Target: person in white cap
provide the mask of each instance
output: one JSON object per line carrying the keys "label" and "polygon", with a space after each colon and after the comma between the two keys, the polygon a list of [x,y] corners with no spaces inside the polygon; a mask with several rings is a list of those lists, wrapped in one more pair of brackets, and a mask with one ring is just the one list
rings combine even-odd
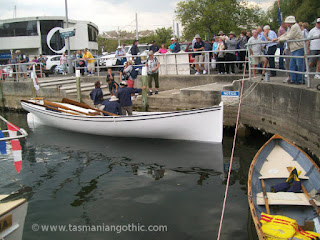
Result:
{"label": "person in white cap", "polygon": [[[203,63],[203,57],[202,53],[195,53],[194,52],[193,57],[195,57],[195,65],[196,71],[195,75],[200,75],[200,65],[198,65]],[[196,41],[194,45],[193,51],[196,52],[200,52],[204,50],[204,43],[201,39],[199,34],[196,34],[195,37]]]}
{"label": "person in white cap", "polygon": [[[101,105],[102,110],[104,110],[104,111],[119,115],[121,115],[121,109],[120,105],[118,101],[119,99],[115,96],[111,96],[111,98],[109,98],[103,101]],[[105,116],[108,116],[108,114],[104,113]]]}
{"label": "person in white cap", "polygon": [[317,57],[309,58],[309,64],[311,68],[316,62],[316,70],[317,74],[313,78],[320,79],[320,36],[320,18],[317,18],[316,20],[315,27],[311,29],[308,35],[308,38],[314,37],[318,37],[318,39],[311,40],[310,42],[308,41],[307,40],[307,45],[308,55],[318,55]]}
{"label": "person in white cap", "polygon": [[115,56],[117,59],[117,64],[115,65],[123,65],[124,63],[125,61],[126,63],[126,56],[125,52],[121,46],[119,45],[117,48],[116,53],[115,51]]}
{"label": "person in white cap", "polygon": [[176,39],[173,37],[171,39],[171,43],[169,47],[169,50],[172,52],[174,48],[175,44],[174,40]]}
{"label": "person in white cap", "polygon": [[124,81],[123,80],[120,84],[121,88],[119,88],[117,93],[116,96],[119,100],[120,105],[121,109],[121,114],[124,115],[129,114],[127,115],[132,115],[132,103],[131,94],[137,93],[141,93],[143,89],[146,89],[146,86],[143,86],[142,89],[138,89],[132,88],[127,87],[127,83]]}
{"label": "person in white cap", "polygon": [[[303,36],[300,27],[298,23],[296,23],[296,20],[294,16],[289,16],[285,18],[285,23],[287,27],[287,28],[291,28],[287,32],[278,38],[277,39],[273,39],[273,43],[274,42],[278,41],[280,43],[289,40],[298,40],[303,39]],[[304,56],[304,43],[301,41],[297,42],[290,42],[289,41],[288,46],[291,52],[291,56]],[[291,58],[289,68],[290,71],[295,71],[304,72],[304,59],[302,58]],[[304,74],[302,73],[290,73],[291,81],[290,83],[295,84],[303,84],[304,82]]]}

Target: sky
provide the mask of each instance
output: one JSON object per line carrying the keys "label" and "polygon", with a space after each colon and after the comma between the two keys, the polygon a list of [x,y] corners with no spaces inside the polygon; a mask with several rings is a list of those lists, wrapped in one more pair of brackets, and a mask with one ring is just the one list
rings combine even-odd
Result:
{"label": "sky", "polygon": [[[117,29],[131,31],[135,30],[135,13],[138,12],[138,21],[139,31],[148,29],[152,30],[161,27],[172,27],[175,16],[174,12],[176,5],[180,0],[67,0],[68,4],[68,13],[69,19],[90,21],[96,24],[99,28],[100,33]],[[14,9],[16,5],[16,17],[47,16],[65,16],[65,0],[0,0],[1,11],[0,12],[0,19],[8,19],[14,17]],[[251,0],[253,4],[258,4],[262,9],[266,10],[275,0]]]}

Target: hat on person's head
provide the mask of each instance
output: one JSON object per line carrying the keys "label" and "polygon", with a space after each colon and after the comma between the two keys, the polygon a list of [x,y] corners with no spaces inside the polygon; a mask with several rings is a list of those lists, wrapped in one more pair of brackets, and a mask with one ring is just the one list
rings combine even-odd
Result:
{"label": "hat on person's head", "polygon": [[131,65],[134,65],[134,61],[132,60],[128,60],[127,63]]}
{"label": "hat on person's head", "polygon": [[201,39],[200,35],[198,34],[196,34],[194,38],[196,38],[197,40],[197,38]]}
{"label": "hat on person's head", "polygon": [[316,23],[320,23],[320,18],[317,18],[316,21]]}
{"label": "hat on person's head", "polygon": [[233,35],[236,36],[235,32],[231,31],[230,31],[229,35]]}
{"label": "hat on person's head", "polygon": [[109,101],[118,101],[119,99],[115,96],[114,95],[112,96],[111,97]]}
{"label": "hat on person's head", "polygon": [[151,49],[148,53],[149,56],[154,54],[154,53]]}
{"label": "hat on person's head", "polygon": [[287,18],[286,16],[285,23],[294,23],[292,24],[296,23],[296,20],[294,16],[288,16]]}
{"label": "hat on person's head", "polygon": [[125,81],[123,81],[119,84],[122,85],[127,86],[127,82]]}
{"label": "hat on person's head", "polygon": [[265,25],[263,28],[263,30],[270,30],[271,29],[269,25]]}
{"label": "hat on person's head", "polygon": [[220,34],[224,35],[224,32],[223,31],[219,31],[218,35],[222,35]]}
{"label": "hat on person's head", "polygon": [[174,36],[173,38],[172,36],[171,41],[175,40]]}
{"label": "hat on person's head", "polygon": [[119,49],[123,48],[119,45],[117,48],[118,49]]}

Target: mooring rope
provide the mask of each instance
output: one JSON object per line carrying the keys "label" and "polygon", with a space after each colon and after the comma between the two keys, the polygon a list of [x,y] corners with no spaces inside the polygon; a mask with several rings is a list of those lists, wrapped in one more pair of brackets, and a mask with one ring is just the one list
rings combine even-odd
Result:
{"label": "mooring rope", "polygon": [[230,183],[231,172],[233,160],[235,150],[236,140],[239,123],[240,114],[241,110],[242,99],[244,86],[245,73],[246,67],[246,63],[244,63],[244,68],[242,82],[240,94],[238,109],[236,124],[234,137],[233,141],[232,152],[231,154],[229,168],[227,181],[225,193],[223,205],[220,222],[218,235],[217,240],[220,240],[221,233],[224,215],[225,212],[226,202],[228,194],[229,183]]}

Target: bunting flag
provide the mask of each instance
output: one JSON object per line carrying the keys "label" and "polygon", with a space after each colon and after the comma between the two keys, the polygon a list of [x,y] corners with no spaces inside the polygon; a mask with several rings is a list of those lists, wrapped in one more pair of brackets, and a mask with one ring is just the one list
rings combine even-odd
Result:
{"label": "bunting flag", "polygon": [[277,20],[279,24],[280,27],[282,23],[282,16],[280,8],[280,0],[278,0],[278,11]]}
{"label": "bunting flag", "polygon": [[[20,143],[18,139],[13,139],[12,141],[11,139],[12,150],[14,161],[15,166],[16,170],[19,173],[21,171],[22,167],[22,154],[21,147]],[[7,122],[7,127],[9,132],[9,136],[12,137],[16,137],[17,135],[17,131],[20,130],[19,128],[11,123]]]}
{"label": "bunting flag", "polygon": [[38,91],[40,88],[38,84],[37,76],[36,73],[35,69],[35,65],[33,65],[33,71],[31,73],[31,77],[33,80],[33,84],[36,91]]}
{"label": "bunting flag", "polygon": [[[6,141],[0,141],[0,153],[3,154],[7,154],[6,147]],[[4,138],[4,135],[0,127],[0,138]]]}

